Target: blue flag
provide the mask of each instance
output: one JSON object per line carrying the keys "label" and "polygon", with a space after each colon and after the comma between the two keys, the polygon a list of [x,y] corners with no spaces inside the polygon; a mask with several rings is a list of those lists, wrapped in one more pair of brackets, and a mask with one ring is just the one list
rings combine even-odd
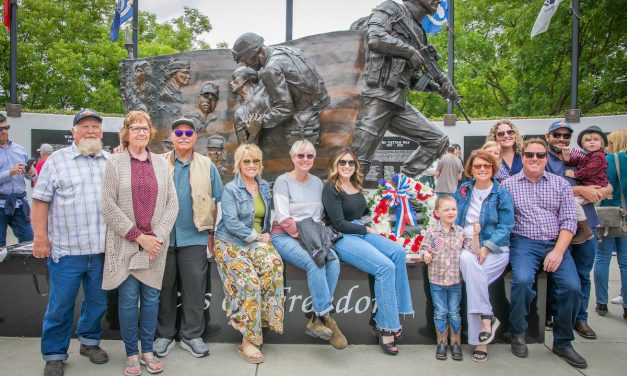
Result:
{"label": "blue flag", "polygon": [[435,34],[441,31],[443,27],[448,21],[448,7],[447,0],[443,0],[441,4],[439,5],[437,11],[433,15],[429,15],[423,19],[421,24],[423,28],[427,34]]}
{"label": "blue flag", "polygon": [[116,9],[114,13],[114,16],[110,31],[110,37],[111,41],[115,41],[118,39],[119,29],[121,25],[129,19],[133,17],[133,0],[118,0],[116,4]]}

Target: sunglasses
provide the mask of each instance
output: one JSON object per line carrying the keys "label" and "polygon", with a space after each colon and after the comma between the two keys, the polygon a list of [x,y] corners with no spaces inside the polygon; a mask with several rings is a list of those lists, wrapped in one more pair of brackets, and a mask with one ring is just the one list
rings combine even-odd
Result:
{"label": "sunglasses", "polygon": [[0,127],[0,131],[8,131],[10,129],[10,125],[7,125],[3,127]]}
{"label": "sunglasses", "polygon": [[174,130],[174,133],[176,137],[182,137],[183,134],[188,137],[192,137],[194,133],[194,130],[185,130],[185,131],[176,129],[178,130]]}
{"label": "sunglasses", "polygon": [[569,133],[552,133],[552,136],[557,139],[569,139],[571,138],[571,134]]}
{"label": "sunglasses", "polygon": [[542,159],[546,158],[547,154],[546,152],[522,152],[523,156],[528,159],[531,159],[535,157],[538,159]]}
{"label": "sunglasses", "polygon": [[483,169],[487,170],[492,169],[493,166],[490,164],[473,164],[473,168],[478,170]]}
{"label": "sunglasses", "polygon": [[302,160],[303,159],[308,158],[306,159],[310,159],[310,160],[315,158],[315,154],[305,154],[299,153],[298,155],[297,153],[297,158]]}
{"label": "sunglasses", "polygon": [[515,131],[510,129],[510,130],[505,131],[501,131],[496,133],[497,137],[503,137],[507,134],[509,136],[514,135],[515,133]]}
{"label": "sunglasses", "polygon": [[246,166],[247,165],[252,165],[250,164],[258,165],[261,163],[260,159],[251,159],[253,160],[248,159],[244,159],[243,161],[242,159],[242,164]]}
{"label": "sunglasses", "polygon": [[354,160],[339,160],[338,163],[338,165],[343,167],[347,165],[351,167],[354,167],[356,163],[355,162]]}

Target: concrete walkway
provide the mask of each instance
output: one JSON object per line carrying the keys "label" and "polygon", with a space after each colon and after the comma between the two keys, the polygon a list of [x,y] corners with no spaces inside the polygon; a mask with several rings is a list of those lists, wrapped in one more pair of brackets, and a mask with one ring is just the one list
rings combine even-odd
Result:
{"label": "concrete walkway", "polygon": [[[266,345],[262,348],[267,361],[258,366],[245,363],[237,354],[235,344],[209,344],[211,354],[208,358],[196,359],[178,347],[172,350],[165,360],[166,369],[163,375],[181,376],[210,375],[247,376],[321,376],[353,376],[455,375],[464,376],[481,375],[534,376],[539,375],[564,376],[568,375],[615,376],[627,374],[627,320],[622,319],[622,306],[608,304],[610,314],[602,318],[594,312],[595,301],[593,288],[589,312],[589,324],[598,334],[598,340],[586,340],[576,335],[575,348],[588,360],[588,369],[580,370],[573,368],[551,353],[550,348],[552,341],[551,332],[547,332],[546,345],[529,345],[530,354],[527,359],[520,359],[511,354],[509,345],[491,345],[489,362],[481,364],[470,361],[470,347],[464,346],[464,361],[439,361],[434,358],[435,346],[419,345],[400,345],[400,354],[396,357],[384,355],[378,346],[353,345],[342,351],[337,351],[326,345]],[[0,376],[30,376],[43,374],[43,363],[39,350],[39,338],[5,338],[0,338]],[[69,351],[70,357],[66,364],[65,376],[78,376],[123,375],[124,349],[122,341],[103,341],[102,346],[109,354],[110,362],[104,365],[92,365],[86,358],[79,355],[77,341],[73,340]],[[610,278],[610,297],[616,296],[620,290],[618,268],[614,257]]]}

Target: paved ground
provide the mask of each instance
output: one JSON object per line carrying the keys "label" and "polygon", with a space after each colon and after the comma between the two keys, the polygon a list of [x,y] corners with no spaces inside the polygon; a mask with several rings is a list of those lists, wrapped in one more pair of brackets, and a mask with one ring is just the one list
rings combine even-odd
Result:
{"label": "paved ground", "polygon": [[[542,345],[531,345],[529,358],[520,359],[512,355],[508,345],[490,345],[490,358],[487,363],[481,364],[470,361],[470,347],[464,346],[465,361],[457,362],[452,360],[440,361],[434,359],[434,346],[418,345],[400,345],[400,355],[395,357],[384,355],[378,346],[353,345],[342,351],[337,351],[326,345],[266,345],[262,348],[267,361],[258,366],[247,364],[236,354],[236,344],[210,344],[211,356],[197,360],[178,347],[172,350],[165,360],[166,369],[163,375],[183,376],[208,375],[253,376],[320,376],[369,376],[442,375],[518,375],[531,376],[538,375],[565,376],[569,375],[614,376],[627,374],[627,321],[622,318],[622,307],[612,304],[608,305],[611,314],[600,318],[594,311],[595,301],[594,290],[591,299],[589,324],[597,332],[599,340],[586,340],[577,336],[574,346],[588,361],[589,369],[577,370],[552,354],[549,347]],[[39,338],[0,338],[0,376],[24,376],[41,375],[44,364],[39,353]],[[70,357],[66,365],[66,376],[91,375],[123,375],[124,351],[121,341],[104,341],[102,347],[109,352],[110,362],[104,365],[93,365],[85,358],[78,355],[78,344],[74,339],[70,348]],[[617,264],[614,257],[610,278],[610,298],[619,294],[619,277]],[[551,332],[547,332],[546,344],[552,344]]]}

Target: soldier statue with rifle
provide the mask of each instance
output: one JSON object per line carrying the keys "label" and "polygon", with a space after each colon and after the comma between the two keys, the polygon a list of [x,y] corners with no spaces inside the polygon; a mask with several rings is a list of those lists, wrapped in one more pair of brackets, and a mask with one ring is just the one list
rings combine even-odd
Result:
{"label": "soldier statue with rifle", "polygon": [[426,34],[421,25],[422,18],[435,13],[442,0],[405,0],[401,3],[388,0],[378,6],[362,24],[366,32],[367,47],[364,74],[366,86],[361,93],[361,104],[351,146],[358,156],[365,176],[369,170],[371,161],[386,132],[387,131],[419,143],[419,148],[401,165],[401,172],[410,176],[416,176],[431,165],[433,161],[442,155],[449,143],[448,137],[415,108],[406,101],[407,90],[435,91],[448,100],[455,102],[460,109],[460,97],[437,63],[440,57],[434,47],[427,43]]}

